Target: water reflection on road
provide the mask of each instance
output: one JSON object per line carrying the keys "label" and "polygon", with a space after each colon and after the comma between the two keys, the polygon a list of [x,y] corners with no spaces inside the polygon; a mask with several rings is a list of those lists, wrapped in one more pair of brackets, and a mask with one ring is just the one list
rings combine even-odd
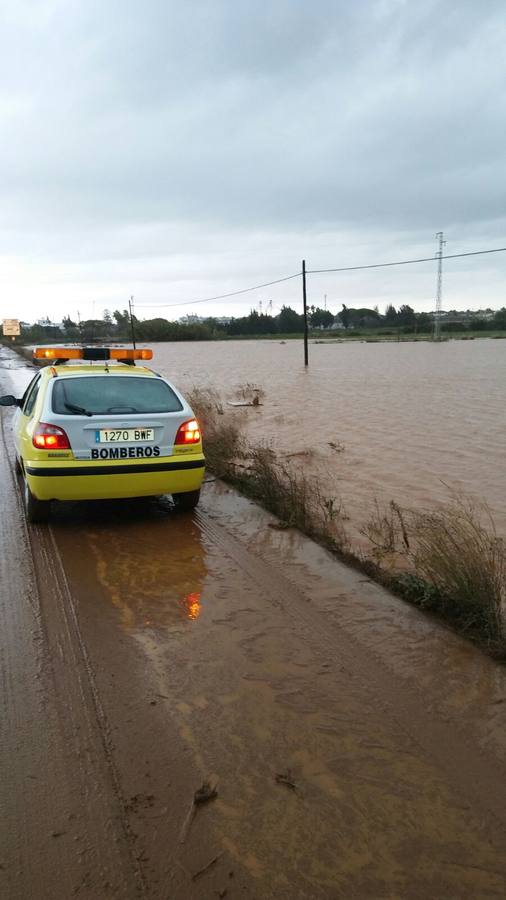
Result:
{"label": "water reflection on road", "polygon": [[122,628],[129,631],[147,628],[163,629],[185,621],[194,621],[200,617],[204,601],[203,586],[207,572],[204,548],[199,528],[190,516],[177,514],[168,499],[80,504],[70,504],[56,508],[52,523],[59,542],[65,542],[67,557],[75,557],[74,562],[78,567],[84,544],[94,571],[88,571],[90,586],[96,579],[102,596],[108,598],[113,606],[120,611]]}

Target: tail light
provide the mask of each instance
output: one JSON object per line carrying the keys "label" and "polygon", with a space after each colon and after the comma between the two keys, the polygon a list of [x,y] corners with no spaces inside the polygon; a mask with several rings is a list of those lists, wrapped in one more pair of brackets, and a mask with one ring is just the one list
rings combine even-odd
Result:
{"label": "tail light", "polygon": [[67,450],[71,449],[68,437],[64,430],[57,426],[39,422],[34,431],[32,441],[35,448],[45,450]]}
{"label": "tail light", "polygon": [[199,443],[201,439],[201,435],[198,422],[194,419],[192,419],[182,424],[178,430],[175,441],[175,445],[186,445]]}

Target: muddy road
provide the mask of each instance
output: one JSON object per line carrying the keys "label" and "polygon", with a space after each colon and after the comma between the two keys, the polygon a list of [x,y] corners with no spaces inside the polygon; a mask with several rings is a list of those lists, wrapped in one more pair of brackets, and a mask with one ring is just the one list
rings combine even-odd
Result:
{"label": "muddy road", "polygon": [[[6,900],[58,900],[107,898],[165,900],[348,898],[503,898],[506,894],[506,672],[472,647],[341,564],[296,532],[276,530],[274,518],[217,483],[207,483],[200,509],[192,515],[175,514],[169,501],[69,505],[56,509],[50,526],[26,526],[12,463],[9,410],[3,410],[0,462],[0,729],[0,896]],[[0,390],[10,391],[10,375],[26,380],[26,371],[9,371],[10,355],[0,352]],[[194,808],[193,795],[206,782],[217,786],[218,797]]]}

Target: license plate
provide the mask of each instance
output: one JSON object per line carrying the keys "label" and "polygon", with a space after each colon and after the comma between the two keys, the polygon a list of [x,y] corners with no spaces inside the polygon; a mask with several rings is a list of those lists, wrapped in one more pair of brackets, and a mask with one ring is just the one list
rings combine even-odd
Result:
{"label": "license plate", "polygon": [[129,429],[102,429],[96,432],[96,443],[138,443],[154,441],[154,428],[131,428]]}

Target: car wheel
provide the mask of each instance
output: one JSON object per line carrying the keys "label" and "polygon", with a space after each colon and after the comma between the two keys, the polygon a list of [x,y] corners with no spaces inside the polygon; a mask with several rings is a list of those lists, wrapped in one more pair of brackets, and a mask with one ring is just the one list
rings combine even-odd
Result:
{"label": "car wheel", "polygon": [[26,514],[28,521],[32,523],[39,523],[46,522],[48,519],[50,511],[50,501],[42,501],[38,499],[32,494],[26,481],[24,481],[24,502]]}
{"label": "car wheel", "polygon": [[22,473],[22,468],[19,459],[16,454],[15,459],[15,464],[14,462],[15,468],[15,475],[19,477]]}
{"label": "car wheel", "polygon": [[191,511],[197,506],[200,496],[200,490],[196,490],[173,495],[173,501],[177,508],[182,511]]}

